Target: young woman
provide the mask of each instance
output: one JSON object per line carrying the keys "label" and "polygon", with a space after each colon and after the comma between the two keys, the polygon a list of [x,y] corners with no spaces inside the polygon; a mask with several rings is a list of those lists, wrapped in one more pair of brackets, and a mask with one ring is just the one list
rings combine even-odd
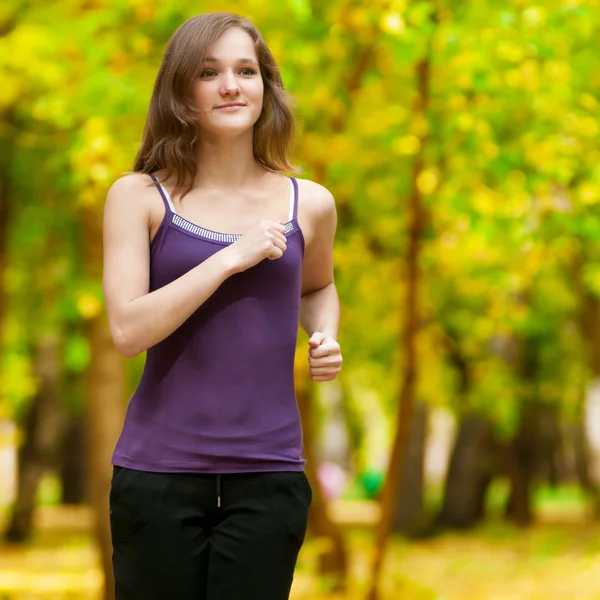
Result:
{"label": "young woman", "polygon": [[168,44],[155,84],[143,138],[133,172],[115,182],[108,193],[105,211],[105,299],[115,346],[128,357],[147,350],[144,373],[133,397],[113,457],[114,468],[110,504],[117,600],[285,600],[289,595],[297,556],[304,539],[311,492],[304,470],[301,426],[294,391],[293,370],[298,323],[309,333],[308,361],[314,381],[335,379],[342,361],[337,341],[339,303],[333,279],[332,247],[336,224],[334,200],[327,190],[314,182],[285,177],[294,123],[277,66],[260,33],[248,20],[224,12],[193,17],[177,30]]}

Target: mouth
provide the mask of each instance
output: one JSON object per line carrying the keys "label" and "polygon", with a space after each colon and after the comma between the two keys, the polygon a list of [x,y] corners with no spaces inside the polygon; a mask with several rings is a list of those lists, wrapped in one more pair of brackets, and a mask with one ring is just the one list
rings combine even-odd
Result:
{"label": "mouth", "polygon": [[227,103],[229,104],[219,105],[221,106],[216,106],[215,109],[220,109],[229,108],[242,107],[247,106],[243,103]]}

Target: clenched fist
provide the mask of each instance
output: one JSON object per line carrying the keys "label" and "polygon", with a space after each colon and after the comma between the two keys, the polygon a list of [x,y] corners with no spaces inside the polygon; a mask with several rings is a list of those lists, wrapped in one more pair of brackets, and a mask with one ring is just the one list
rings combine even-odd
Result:
{"label": "clenched fist", "polygon": [[309,347],[308,357],[311,377],[314,381],[321,382],[333,380],[341,370],[342,358],[339,342],[319,332],[314,332],[308,341]]}
{"label": "clenched fist", "polygon": [[254,266],[266,258],[273,260],[280,258],[286,249],[287,241],[285,235],[285,228],[282,222],[276,222],[262,221],[247,232],[238,240],[228,247],[228,251],[233,254],[233,258],[235,267],[238,272],[244,271]]}

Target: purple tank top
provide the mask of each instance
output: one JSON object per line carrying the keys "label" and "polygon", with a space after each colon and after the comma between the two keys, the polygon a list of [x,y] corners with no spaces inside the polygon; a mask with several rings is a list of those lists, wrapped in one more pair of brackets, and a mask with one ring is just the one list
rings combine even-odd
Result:
{"label": "purple tank top", "polygon": [[[123,429],[113,455],[112,464],[141,470],[171,472],[226,473],[261,471],[300,471],[304,466],[301,423],[294,388],[294,359],[298,329],[304,240],[297,220],[298,184],[290,177],[290,213],[286,228],[287,247],[281,259],[263,261],[248,270],[230,277],[172,334],[148,350],[141,380],[129,403]],[[165,215],[150,245],[150,292],[167,285],[240,237],[207,230],[177,215],[167,191],[152,176],[164,201]]]}

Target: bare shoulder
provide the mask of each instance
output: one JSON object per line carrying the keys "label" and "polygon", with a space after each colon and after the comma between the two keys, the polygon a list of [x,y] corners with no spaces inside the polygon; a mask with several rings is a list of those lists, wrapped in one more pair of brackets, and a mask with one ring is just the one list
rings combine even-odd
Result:
{"label": "bare shoulder", "polygon": [[129,173],[116,180],[109,189],[106,199],[105,208],[105,215],[108,220],[118,219],[142,224],[151,234],[155,232],[164,215],[164,205],[154,183],[148,175],[141,173]]}
{"label": "bare shoulder", "polygon": [[335,212],[335,201],[331,192],[324,186],[316,182],[306,179],[297,179],[299,191],[300,204],[304,206],[310,213],[325,214],[331,212]]}
{"label": "bare shoulder", "polygon": [[124,202],[128,204],[127,200],[133,199],[138,200],[142,200],[149,197],[149,191],[155,187],[148,175],[141,173],[128,173],[115,181],[111,186],[107,195],[107,202]]}
{"label": "bare shoulder", "polygon": [[313,181],[305,179],[298,179],[299,196],[298,209],[298,219],[305,238],[308,250],[317,242],[329,244],[333,239],[337,224],[337,217],[334,197],[326,187]]}

